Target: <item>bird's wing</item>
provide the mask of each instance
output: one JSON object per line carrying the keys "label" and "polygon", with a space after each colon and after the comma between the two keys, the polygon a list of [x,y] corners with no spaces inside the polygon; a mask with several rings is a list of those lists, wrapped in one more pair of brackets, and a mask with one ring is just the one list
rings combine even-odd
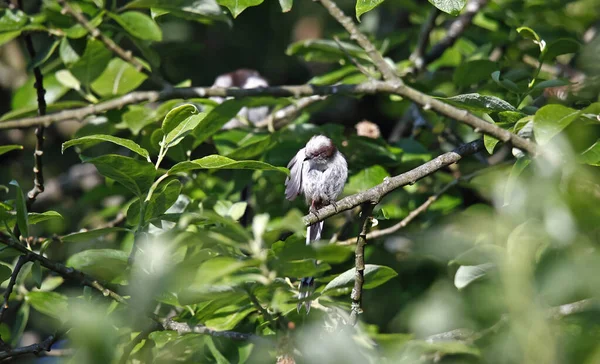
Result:
{"label": "bird's wing", "polygon": [[285,183],[286,187],[285,193],[287,199],[291,201],[295,199],[302,191],[302,180],[303,168],[305,156],[305,148],[301,148],[298,152],[292,159],[287,166],[288,169],[290,169],[290,176],[286,179]]}

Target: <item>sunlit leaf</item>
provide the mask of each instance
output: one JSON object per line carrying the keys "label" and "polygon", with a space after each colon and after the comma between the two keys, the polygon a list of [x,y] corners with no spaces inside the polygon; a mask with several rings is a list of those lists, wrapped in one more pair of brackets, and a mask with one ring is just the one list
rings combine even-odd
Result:
{"label": "sunlit leaf", "polygon": [[[369,289],[374,288],[383,284],[389,280],[397,276],[397,273],[391,268],[385,266],[369,264],[366,264],[364,272],[364,282],[363,289]],[[354,284],[356,269],[353,268],[341,274],[328,283],[322,293],[332,290],[349,287]]]}
{"label": "sunlit leaf", "polygon": [[101,142],[110,142],[115,144],[126,148],[143,157],[149,161],[150,157],[148,151],[140,146],[136,143],[131,140],[108,135],[99,134],[95,134],[74,139],[68,141],[62,144],[61,152],[64,154],[64,151],[68,148],[74,146],[81,146],[82,148],[86,148],[92,146]]}
{"label": "sunlit leaf", "polygon": [[357,21],[358,20],[360,21],[361,14],[362,15],[372,10],[382,3],[383,3],[384,0],[357,0],[356,3],[355,9]]}
{"label": "sunlit leaf", "polygon": [[454,282],[455,287],[459,289],[463,289],[475,281],[481,279],[487,275],[489,271],[496,266],[492,263],[485,263],[480,265],[470,266],[460,266],[457,271],[455,275]]}
{"label": "sunlit leaf", "polygon": [[61,237],[61,242],[70,242],[75,243],[92,241],[99,238],[114,232],[128,231],[128,229],[117,227],[110,228],[103,228],[80,232],[71,233]]}
{"label": "sunlit leaf", "polygon": [[171,168],[168,173],[171,175],[181,172],[185,172],[200,169],[238,169],[261,170],[269,170],[278,171],[289,175],[287,168],[273,166],[264,162],[248,160],[249,161],[238,161],[225,157],[217,155],[211,155],[191,161],[181,162]]}
{"label": "sunlit leaf", "polygon": [[581,113],[581,110],[577,110],[558,104],[549,104],[539,109],[534,116],[534,132],[536,140],[541,146],[547,143],[555,136],[568,126],[574,121],[578,119]]}
{"label": "sunlit leaf", "polygon": [[458,15],[465,5],[467,1],[465,0],[429,0],[430,3],[440,10],[446,13],[453,15]]}
{"label": "sunlit leaf", "polygon": [[128,262],[128,254],[125,252],[120,250],[106,249],[90,249],[74,254],[67,260],[66,265],[89,274],[103,281],[110,281],[123,274]]}
{"label": "sunlit leaf", "polygon": [[13,150],[22,150],[23,148],[23,146],[19,145],[2,145],[4,146],[0,146],[0,155],[7,153]]}
{"label": "sunlit leaf", "polygon": [[84,162],[94,164],[100,173],[104,176],[112,179],[121,184],[137,196],[140,197],[148,191],[154,180],[156,172],[154,166],[149,162],[118,155],[110,154],[102,156],[83,160]]}
{"label": "sunlit leaf", "polygon": [[140,39],[155,41],[162,41],[162,32],[159,26],[147,15],[136,11],[128,11],[120,14],[110,13],[107,14],[126,30],[131,35]]}
{"label": "sunlit leaf", "polygon": [[100,95],[105,97],[125,94],[135,89],[144,82],[147,77],[145,74],[138,70],[131,64],[119,58],[113,58],[101,74],[91,84],[92,89]]}
{"label": "sunlit leaf", "polygon": [[54,292],[31,291],[27,293],[25,300],[37,311],[46,315],[62,321],[66,320],[68,312],[68,301],[67,297],[61,294]]}

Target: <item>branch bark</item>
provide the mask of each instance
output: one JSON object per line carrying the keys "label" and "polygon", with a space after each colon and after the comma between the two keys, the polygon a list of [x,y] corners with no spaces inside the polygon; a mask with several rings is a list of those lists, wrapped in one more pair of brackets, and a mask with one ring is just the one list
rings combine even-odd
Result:
{"label": "branch bark", "polygon": [[191,326],[189,324],[175,321],[171,319],[168,319],[163,322],[163,326],[165,330],[172,330],[177,332],[180,334],[196,333],[209,335],[215,337],[223,337],[238,341],[244,341],[252,339],[262,339],[261,337],[253,334],[247,333],[243,333],[231,331],[217,331],[209,328],[203,325],[199,325]]}
{"label": "branch bark", "polygon": [[32,259],[28,254],[26,255],[21,255],[18,259],[14,269],[12,273],[8,284],[4,294],[4,300],[2,305],[0,308],[0,322],[2,322],[4,317],[5,312],[8,308],[8,304],[10,296],[11,295],[15,285],[17,277],[21,270],[24,265]]}
{"label": "branch bark", "polygon": [[115,99],[94,105],[90,105],[79,109],[67,110],[57,113],[40,117],[17,119],[10,121],[0,122],[0,129],[19,128],[68,120],[81,120],[87,116],[123,107],[132,104],[179,98],[206,98],[215,96],[236,98],[268,95],[276,97],[305,97],[317,95],[347,95],[384,93],[389,94],[396,94],[408,98],[421,105],[426,106],[442,114],[472,127],[477,131],[494,137],[504,142],[510,142],[514,146],[531,154],[536,155],[536,144],[484,120],[466,111],[445,103],[398,82],[369,81],[361,84],[323,86],[309,85],[260,87],[251,89],[199,87],[169,89],[162,91],[156,91],[134,92]]}
{"label": "branch bark", "polygon": [[50,336],[42,342],[30,345],[0,352],[0,360],[5,360],[10,358],[14,358],[20,356],[31,354],[37,355],[44,351],[48,353],[51,349],[51,346],[56,342],[57,338],[56,336]]}
{"label": "branch bark", "polygon": [[95,289],[102,293],[104,296],[108,296],[120,303],[125,304],[127,303],[124,298],[115,292],[102,285],[98,280],[88,274],[49,259],[41,255],[29,250],[24,246],[12,240],[10,237],[0,233],[0,243],[4,244],[28,256],[29,260],[34,261],[39,261],[41,265],[48,269],[57,273],[65,278],[74,280],[84,285]]}
{"label": "branch bark", "polygon": [[353,327],[358,321],[358,316],[363,312],[362,303],[362,293],[364,282],[364,274],[365,266],[364,255],[368,231],[370,229],[372,221],[371,217],[375,204],[369,203],[365,203],[362,208],[361,227],[361,231],[358,236],[355,252],[355,278],[354,287],[351,293],[351,306],[350,323]]}
{"label": "branch bark", "polygon": [[336,203],[336,207],[329,205],[317,211],[317,216],[311,214],[304,216],[304,222],[307,226],[323,220],[340,212],[348,210],[368,202],[372,204],[377,204],[385,195],[398,188],[411,184],[435,172],[444,167],[457,162],[464,157],[471,155],[483,149],[483,143],[480,139],[463,145],[450,152],[441,155],[428,162],[421,165],[409,171],[394,177],[387,178],[380,184],[362,192],[343,198]]}

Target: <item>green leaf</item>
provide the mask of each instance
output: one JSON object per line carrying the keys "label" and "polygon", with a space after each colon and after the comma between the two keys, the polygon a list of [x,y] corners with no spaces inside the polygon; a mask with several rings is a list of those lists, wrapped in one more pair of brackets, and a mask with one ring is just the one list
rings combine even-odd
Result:
{"label": "green leaf", "polygon": [[34,68],[39,66],[46,62],[52,55],[60,43],[60,41],[56,40],[55,40],[44,48],[41,52],[37,53],[33,60],[31,62],[28,66],[28,69],[31,70]]}
{"label": "green leaf", "polygon": [[484,112],[518,111],[518,110],[507,102],[494,96],[483,95],[476,93],[472,93],[468,94],[463,94],[448,98],[439,98],[452,105],[471,111]]}
{"label": "green leaf", "polygon": [[265,0],[216,0],[219,5],[227,7],[231,13],[234,18],[235,18],[245,10],[246,8],[259,5]]}
{"label": "green leaf", "polygon": [[16,9],[2,9],[0,12],[0,33],[4,33],[8,32],[19,31],[28,23],[28,16],[23,11]]}
{"label": "green leaf", "polygon": [[494,62],[487,60],[474,60],[467,62],[461,63],[456,69],[453,75],[453,82],[459,87],[467,87],[489,79],[491,74],[498,69],[498,65]]}
{"label": "green leaf", "polygon": [[270,135],[268,135],[254,140],[250,143],[242,146],[236,149],[227,155],[228,158],[236,159],[237,160],[242,159],[246,159],[256,157],[263,154],[271,145],[272,140]]}
{"label": "green leaf", "polygon": [[540,40],[541,40],[538,34],[532,29],[528,27],[520,27],[516,29],[518,30],[517,31],[523,38],[528,39],[530,39],[539,44]]}
{"label": "green leaf", "polygon": [[169,176],[177,173],[200,169],[238,169],[261,170],[268,170],[279,171],[287,175],[290,172],[286,168],[280,167],[276,167],[264,162],[250,160],[238,161],[225,157],[217,155],[212,155],[191,161],[179,162],[168,171]]}
{"label": "green leaf", "polygon": [[30,304],[24,303],[18,310],[16,314],[16,319],[11,332],[11,343],[14,347],[18,344],[27,325],[29,319],[30,309]]}
{"label": "green leaf", "polygon": [[[35,78],[31,76],[26,83],[17,90],[13,96],[11,104],[13,110],[17,110],[22,108],[31,107],[37,109],[37,97],[36,90],[34,86]],[[54,74],[44,75],[45,101],[49,105],[60,99],[63,95],[67,93],[69,89],[60,83]]]}
{"label": "green leaf", "polygon": [[579,162],[587,164],[596,166],[600,166],[600,140],[598,141],[597,141],[591,146],[582,153],[579,157]]}
{"label": "green leaf", "polygon": [[65,87],[70,89],[77,90],[77,91],[81,90],[81,83],[70,71],[66,70],[60,70],[55,73],[55,74],[57,81]]}
{"label": "green leaf", "polygon": [[279,3],[283,13],[288,12],[291,10],[291,9],[293,5],[293,0],[279,0]]}
{"label": "green leaf", "polygon": [[14,31],[10,32],[6,32],[0,33],[0,46],[5,44],[18,37],[21,33],[21,31]]}
{"label": "green leaf", "polygon": [[154,111],[145,106],[137,105],[130,105],[128,109],[122,116],[123,123],[129,128],[134,135],[138,135],[141,130],[148,125],[153,123],[156,121],[155,118]]}
{"label": "green leaf", "polygon": [[28,220],[29,224],[33,225],[41,222],[50,220],[55,219],[63,219],[62,215],[59,213],[55,211],[49,210],[51,211],[46,211],[42,213],[28,213]]}
{"label": "green leaf", "polygon": [[217,132],[230,120],[235,117],[242,108],[242,107],[246,106],[247,101],[236,99],[228,100],[217,106],[208,113],[196,127],[193,131],[193,134],[196,139],[196,143],[199,144],[207,139]]}
{"label": "green leaf", "polygon": [[206,117],[205,113],[198,114],[198,110],[193,104],[184,104],[173,109],[166,115],[161,128],[164,134],[164,137],[162,142],[165,147],[169,147],[177,145],[182,139],[196,128],[201,121]]}
{"label": "green leaf", "polygon": [[460,266],[457,271],[454,280],[454,284],[457,289],[462,289],[466,287],[470,284],[477,280],[481,279],[486,276],[489,271],[495,268],[495,264],[491,263],[485,263],[480,265],[470,266]]}
{"label": "green leaf", "polygon": [[357,0],[356,3],[355,7],[356,17],[359,22],[360,20],[360,16],[372,10],[381,4],[385,0]]}
{"label": "green leaf", "polygon": [[476,245],[472,248],[459,255],[454,259],[448,263],[448,265],[471,266],[492,262],[496,263],[501,262],[504,257],[506,252],[503,247],[490,243],[481,243]]}
{"label": "green leaf", "polygon": [[[153,192],[151,199],[147,203],[144,216],[144,221],[148,221],[165,213],[176,201],[181,191],[182,185],[178,180],[174,179],[167,183],[163,183]],[[127,213],[127,222],[133,225],[139,223],[140,207],[140,200],[138,199],[129,206]]]}
{"label": "green leaf", "polygon": [[61,242],[69,242],[73,243],[86,242],[92,241],[96,239],[104,236],[111,233],[116,232],[127,231],[129,230],[125,228],[115,227],[110,228],[104,228],[87,231],[81,232],[72,233],[61,237]]}
{"label": "green leaf", "polygon": [[552,61],[558,56],[563,54],[576,53],[580,50],[580,43],[572,39],[561,38],[549,44],[543,58],[543,61]]}
{"label": "green leaf", "polygon": [[162,32],[159,26],[148,16],[140,12],[134,11],[128,11],[120,14],[110,13],[107,14],[120,25],[130,34],[135,37],[140,39],[154,41],[162,41]]}
{"label": "green leaf", "polygon": [[102,42],[94,39],[90,39],[83,55],[76,62],[71,65],[69,69],[72,75],[80,81],[84,85],[89,85],[101,75],[104,71],[112,57],[112,52],[106,48]]}
{"label": "green leaf", "polygon": [[65,320],[68,313],[68,301],[67,297],[61,294],[54,292],[31,291],[27,293],[25,300],[35,309],[39,312],[62,321]]}
{"label": "green leaf", "polygon": [[84,53],[87,45],[87,39],[71,39],[67,37],[63,37],[60,43],[59,54],[64,64],[68,66],[78,61]]}
{"label": "green leaf", "polygon": [[42,278],[41,265],[39,261],[35,261],[33,264],[32,269],[32,277],[36,287],[39,289],[41,288],[42,280]]}
{"label": "green leaf", "polygon": [[455,16],[459,14],[466,4],[466,0],[429,0],[430,3],[440,10],[444,12]]}
{"label": "green leaf", "polygon": [[390,176],[382,166],[376,165],[371,167],[364,169],[358,173],[350,177],[350,178],[344,189],[344,194],[352,194],[360,192],[375,186],[378,184],[382,183],[385,178]]}
{"label": "green leaf", "polygon": [[558,104],[550,104],[539,109],[534,116],[534,134],[537,142],[541,145],[547,144],[550,140],[573,122],[578,119],[581,114],[581,110],[577,110]]}
{"label": "green leaf", "polygon": [[67,260],[66,265],[89,274],[101,280],[109,282],[115,278],[123,274],[127,266],[128,258],[128,254],[125,252],[120,250],[106,249],[90,249],[75,254]]}
{"label": "green leaf", "polygon": [[289,45],[286,51],[286,55],[293,55],[302,56],[306,61],[325,62],[338,62],[347,58],[346,52],[351,56],[362,61],[371,62],[370,58],[363,49],[351,43],[341,41],[340,43],[344,49],[342,50],[336,41],[319,39],[311,39],[296,42]]}
{"label": "green leaf", "polygon": [[494,150],[496,146],[499,142],[499,140],[486,134],[484,136],[484,145],[486,149],[486,150],[490,155],[493,154]]}
{"label": "green leaf", "polygon": [[112,154],[89,159],[84,158],[84,162],[94,164],[100,173],[104,176],[112,179],[121,184],[129,190],[139,197],[146,194],[154,180],[156,171],[153,165],[149,162]]}
{"label": "green leaf", "polygon": [[92,89],[100,95],[104,97],[119,95],[122,95],[134,90],[146,80],[147,76],[143,73],[139,71],[132,65],[119,58],[113,58],[104,70],[91,84]]}
{"label": "green leaf", "polygon": [[537,83],[535,85],[532,90],[541,90],[546,88],[553,87],[565,86],[571,84],[567,81],[558,79],[553,79],[555,80],[548,80]]}
{"label": "green leaf", "polygon": [[509,79],[505,78],[501,78],[501,72],[499,71],[495,71],[491,74],[492,80],[500,86],[510,91],[515,93],[519,93],[522,91],[516,83]]}
{"label": "green leaf", "polygon": [[23,148],[23,146],[19,145],[2,145],[4,146],[0,146],[0,155],[7,153],[13,150],[22,150]]}
{"label": "green leaf", "polygon": [[511,201],[511,197],[516,186],[517,179],[530,163],[532,161],[528,158],[518,158],[514,165],[512,167],[507,181],[505,186],[504,197],[504,203],[508,205]]}
{"label": "green leaf", "polygon": [[2,283],[11,277],[12,273],[12,268],[7,265],[3,263],[0,263],[0,283]]}
{"label": "green leaf", "polygon": [[[397,274],[392,268],[384,266],[369,264],[365,265],[364,275],[365,279],[363,289],[370,289],[381,285],[391,279],[397,276]],[[356,269],[353,268],[341,274],[328,283],[322,292],[324,293],[328,291],[352,286],[354,283]]]}
{"label": "green leaf", "polygon": [[202,17],[207,17],[220,20],[223,20],[223,12],[215,0],[136,0],[127,4],[125,8],[155,8],[161,12],[168,12],[178,16],[182,16],[186,18],[191,18],[195,20],[202,20]]}
{"label": "green leaf", "polygon": [[[76,39],[85,37],[88,33],[88,30],[81,25],[82,24],[77,23],[69,28],[64,30],[66,36],[70,38],[74,38]],[[94,28],[98,28],[102,22],[104,18],[104,11],[99,11],[93,18],[89,19],[90,25]]]}
{"label": "green leaf", "polygon": [[61,154],[68,148],[74,146],[80,146],[84,149],[102,142],[110,142],[128,149],[150,161],[150,157],[148,151],[140,146],[136,143],[131,140],[117,137],[109,135],[100,134],[96,134],[70,140],[62,144]]}
{"label": "green leaf", "polygon": [[10,184],[16,187],[16,193],[15,204],[17,215],[17,225],[19,229],[22,236],[27,237],[29,236],[28,225],[28,217],[27,213],[26,200],[23,191],[20,186],[16,180],[11,180]]}

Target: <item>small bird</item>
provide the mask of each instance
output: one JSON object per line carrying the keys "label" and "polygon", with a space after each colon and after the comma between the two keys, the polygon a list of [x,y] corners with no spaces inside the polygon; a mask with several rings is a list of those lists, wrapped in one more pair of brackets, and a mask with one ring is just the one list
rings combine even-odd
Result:
{"label": "small bird", "polygon": [[[244,89],[263,87],[268,87],[269,85],[266,79],[259,74],[256,70],[248,69],[238,69],[229,73],[218,76],[211,87],[223,87],[221,88],[238,87]],[[255,124],[267,117],[269,113],[269,107],[265,106],[258,106],[260,107],[248,108],[246,107],[242,108],[238,114],[239,118],[230,119],[221,129],[226,130],[240,127],[246,124],[241,120],[242,118],[253,124]],[[221,97],[211,97],[211,100],[221,103],[226,99]]]}
{"label": "small bird", "polygon": [[[346,181],[348,172],[346,159],[337,149],[331,139],[323,135],[316,135],[311,138],[304,148],[300,149],[287,166],[290,170],[290,175],[286,180],[286,199],[292,201],[300,194],[304,194],[310,212],[316,214],[319,209],[330,204],[334,205],[337,198],[342,191]],[[309,226],[307,230],[306,244],[320,239],[324,221],[320,221]],[[298,298],[303,299],[309,296],[314,286],[314,277],[301,278]],[[307,313],[310,309],[310,301],[304,301]],[[298,312],[303,304],[298,303]]]}

